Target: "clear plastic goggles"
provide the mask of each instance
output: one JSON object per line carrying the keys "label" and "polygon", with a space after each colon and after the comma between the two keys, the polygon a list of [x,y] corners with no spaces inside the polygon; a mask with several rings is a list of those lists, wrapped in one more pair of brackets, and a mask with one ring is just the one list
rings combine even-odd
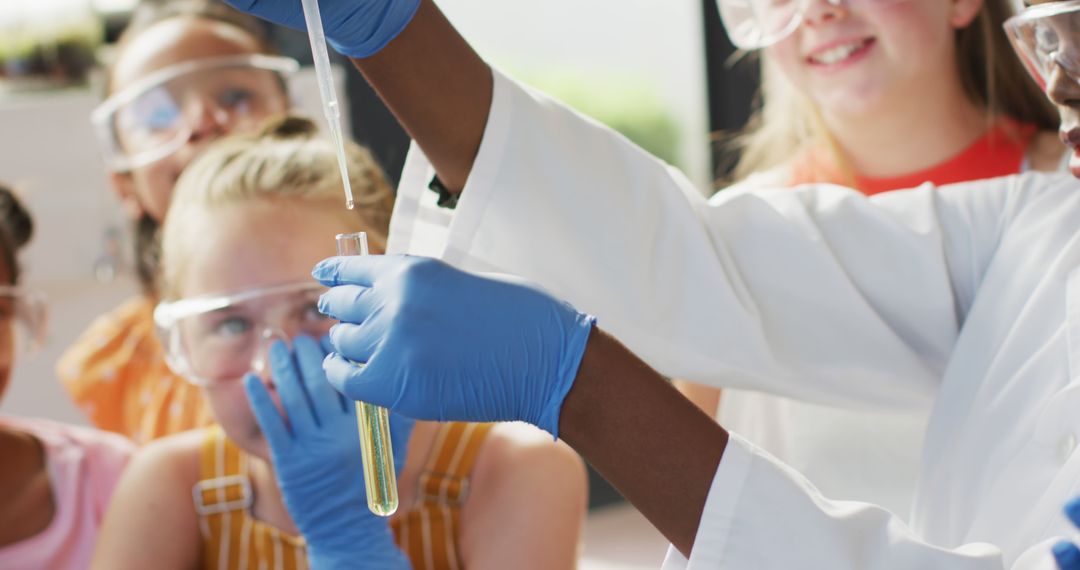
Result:
{"label": "clear plastic goggles", "polygon": [[1080,0],[1071,0],[1064,2],[1054,2],[1032,6],[1006,21],[1004,28],[1024,66],[1044,91],[1050,85],[1056,71],[1063,73],[1074,81],[1080,81]]}
{"label": "clear plastic goggles", "polygon": [[154,312],[155,325],[165,350],[167,363],[173,371],[197,385],[205,386],[238,380],[250,371],[262,375],[266,372],[266,357],[269,346],[275,339],[287,340],[300,335],[308,335],[317,339],[327,334],[335,322],[318,311],[318,299],[327,289],[316,283],[306,282],[254,289],[231,294],[203,296],[159,303]]}
{"label": "clear plastic goggles", "polygon": [[91,112],[91,120],[103,156],[110,169],[121,172],[137,168],[169,156],[183,146],[204,116],[211,116],[216,123],[230,130],[249,124],[253,126],[272,113],[289,107],[284,87],[287,75],[297,70],[300,65],[291,58],[260,55],[209,58],[184,62],[161,69],[110,96]]}
{"label": "clear plastic goggles", "polygon": [[805,14],[815,1],[823,1],[834,6],[849,6],[859,9],[883,7],[905,0],[716,0],[724,26],[731,41],[737,47],[744,50],[762,49],[777,43],[792,34],[802,24]]}
{"label": "clear plastic goggles", "polygon": [[44,295],[14,286],[0,286],[0,338],[14,338],[16,349],[19,353],[33,354],[43,346],[47,331],[47,305]]}

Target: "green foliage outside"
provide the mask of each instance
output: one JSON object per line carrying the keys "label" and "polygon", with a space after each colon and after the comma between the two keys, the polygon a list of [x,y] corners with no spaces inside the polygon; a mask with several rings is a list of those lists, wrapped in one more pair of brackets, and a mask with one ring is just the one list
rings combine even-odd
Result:
{"label": "green foliage outside", "polygon": [[552,96],[578,111],[593,118],[619,132],[652,154],[676,166],[681,166],[679,145],[680,135],[678,122],[665,105],[655,89],[641,79],[613,74],[605,75],[591,75],[564,73],[524,72],[513,75],[528,84]]}

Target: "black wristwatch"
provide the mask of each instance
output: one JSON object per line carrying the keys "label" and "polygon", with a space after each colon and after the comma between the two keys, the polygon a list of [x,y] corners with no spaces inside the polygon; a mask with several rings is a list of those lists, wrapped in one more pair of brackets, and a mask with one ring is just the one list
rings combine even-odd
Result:
{"label": "black wristwatch", "polygon": [[438,194],[438,198],[437,205],[442,208],[455,209],[457,205],[460,193],[451,193],[437,176],[434,176],[428,186],[430,190]]}

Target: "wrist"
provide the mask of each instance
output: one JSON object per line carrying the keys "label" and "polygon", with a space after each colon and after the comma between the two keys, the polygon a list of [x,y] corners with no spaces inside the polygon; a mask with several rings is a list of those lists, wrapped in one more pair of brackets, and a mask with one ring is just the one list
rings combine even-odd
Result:
{"label": "wrist", "polygon": [[540,417],[534,422],[536,426],[549,432],[555,439],[559,439],[562,411],[569,393],[578,379],[582,363],[596,324],[596,317],[578,312],[570,307],[574,315],[565,321],[567,325],[563,332],[564,345],[561,350],[563,356],[555,373],[556,379],[548,404],[541,412]]}
{"label": "wrist", "polygon": [[607,389],[604,385],[603,362],[609,349],[606,345],[612,339],[599,329],[594,329],[587,342],[574,380],[562,402],[559,418],[558,431],[565,440],[572,441],[591,431],[591,426],[604,423],[604,419],[601,415]]}

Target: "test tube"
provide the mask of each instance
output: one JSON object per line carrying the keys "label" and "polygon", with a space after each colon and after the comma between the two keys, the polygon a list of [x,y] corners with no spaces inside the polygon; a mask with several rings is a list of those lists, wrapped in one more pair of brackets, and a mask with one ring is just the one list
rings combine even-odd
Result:
{"label": "test tube", "polygon": [[[369,509],[375,514],[383,517],[392,515],[398,508],[398,495],[389,424],[388,409],[358,401],[356,407],[365,485]],[[365,232],[341,234],[336,235],[338,256],[367,255],[369,251]],[[363,366],[362,362],[354,365]]]}

